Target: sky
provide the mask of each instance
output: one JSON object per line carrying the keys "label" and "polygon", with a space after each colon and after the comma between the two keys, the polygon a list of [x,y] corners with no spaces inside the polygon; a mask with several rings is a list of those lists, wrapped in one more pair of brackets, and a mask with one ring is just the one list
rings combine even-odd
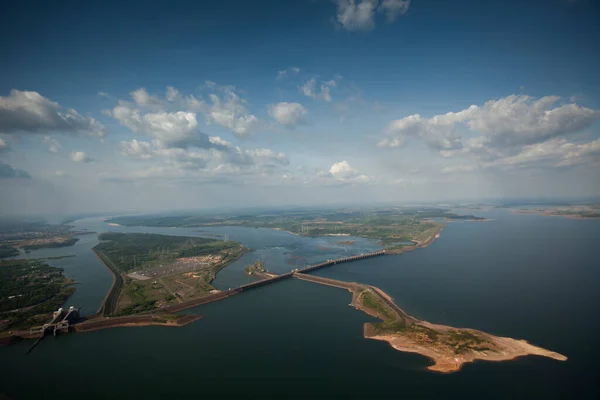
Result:
{"label": "sky", "polygon": [[493,198],[599,196],[600,188],[600,5],[594,0],[443,1],[433,0],[268,0],[83,2],[79,1],[22,1],[8,1],[0,18],[0,214],[63,214],[93,211],[150,211],[225,207],[474,201]]}

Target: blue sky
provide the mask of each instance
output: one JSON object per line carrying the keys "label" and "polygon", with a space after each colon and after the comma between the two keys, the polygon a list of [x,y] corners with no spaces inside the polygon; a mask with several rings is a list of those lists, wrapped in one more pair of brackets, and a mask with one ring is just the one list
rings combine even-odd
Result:
{"label": "blue sky", "polygon": [[2,214],[107,210],[148,210],[226,206],[369,202],[405,202],[526,196],[587,196],[600,194],[600,78],[599,71],[600,7],[593,0],[491,1],[316,0],[273,1],[165,2],[10,2],[2,18],[0,83],[0,210]]}

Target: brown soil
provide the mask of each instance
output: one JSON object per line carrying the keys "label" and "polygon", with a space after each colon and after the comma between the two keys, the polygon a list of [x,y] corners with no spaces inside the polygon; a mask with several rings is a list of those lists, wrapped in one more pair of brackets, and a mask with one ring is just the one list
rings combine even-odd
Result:
{"label": "brown soil", "polygon": [[[382,324],[364,323],[364,338],[387,341],[394,348],[400,351],[416,353],[423,355],[432,359],[435,364],[427,368],[433,371],[448,373],[460,370],[463,364],[477,360],[496,361],[512,360],[518,357],[529,355],[535,355],[547,357],[562,361],[567,360],[565,356],[530,344],[524,340],[519,340],[491,335],[484,332],[472,329],[458,328],[421,321],[409,315],[394,303],[391,297],[378,288],[361,284],[339,281],[295,272],[294,277],[322,284],[346,289],[352,292],[352,306],[370,315],[383,320]],[[385,310],[383,316],[380,308],[374,309],[364,304],[363,299],[365,292],[376,299]]]}
{"label": "brown soil", "polygon": [[202,316],[194,315],[187,315],[174,319],[172,319],[166,316],[164,318],[156,315],[138,315],[134,316],[114,317],[111,318],[105,317],[91,320],[74,325],[73,328],[76,332],[85,332],[118,327],[150,326],[154,325],[167,326],[183,326],[198,320],[202,318]]}

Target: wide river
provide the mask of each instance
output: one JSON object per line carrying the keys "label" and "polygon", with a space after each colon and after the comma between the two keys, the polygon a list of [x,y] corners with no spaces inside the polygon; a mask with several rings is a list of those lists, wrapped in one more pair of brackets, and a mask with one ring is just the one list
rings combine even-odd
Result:
{"label": "wide river", "polygon": [[[450,222],[432,246],[397,256],[388,256],[332,266],[318,271],[318,275],[375,285],[388,292],[409,314],[432,322],[479,329],[492,333],[526,340],[569,357],[566,362],[531,356],[501,363],[475,362],[452,374],[431,373],[426,368],[431,362],[423,356],[395,351],[386,343],[362,338],[362,325],[373,318],[348,306],[350,295],[347,291],[296,280],[286,280],[187,311],[206,316],[202,320],[181,328],[156,327],[124,328],[46,338],[30,355],[24,355],[31,342],[0,348],[0,393],[15,399],[54,398],[193,398],[239,395],[249,397],[287,394],[313,398],[390,395],[412,398],[595,398],[600,395],[600,318],[599,221],[513,214],[503,210],[476,213],[495,219],[489,222]],[[268,270],[279,273],[327,259],[380,249],[372,240],[343,237],[305,238],[274,230],[246,228],[129,228],[108,226],[101,217],[75,221],[76,228],[96,231],[145,232],[192,236],[227,235],[255,250],[219,272],[214,284],[223,290],[249,281],[242,269],[257,259],[263,259]],[[76,257],[49,261],[78,282],[77,291],[66,305],[80,305],[85,314],[95,313],[111,283],[111,276],[90,250],[97,242],[97,235],[85,235],[72,247],[33,251],[27,257],[42,257],[72,254]],[[356,242],[351,245],[336,243],[348,240]]]}

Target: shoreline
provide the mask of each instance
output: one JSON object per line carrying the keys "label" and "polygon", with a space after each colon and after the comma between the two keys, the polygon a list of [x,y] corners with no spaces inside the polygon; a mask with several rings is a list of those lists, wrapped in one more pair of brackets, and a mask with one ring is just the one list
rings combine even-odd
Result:
{"label": "shoreline", "polygon": [[[108,269],[112,276],[112,283],[96,313],[97,315],[104,314],[106,308],[106,304],[111,294],[115,295],[114,294],[115,286],[117,283],[117,272],[112,269],[103,259],[103,258],[93,246],[91,249],[94,253],[99,261]],[[122,277],[119,272],[120,281],[121,281],[120,285],[122,286]],[[119,298],[120,292],[120,288],[118,288],[119,294],[118,292],[117,299]]]}
{"label": "shoreline", "polygon": [[119,317],[105,317],[93,319],[72,325],[74,332],[88,332],[101,330],[120,327],[133,327],[156,326],[162,326],[179,327],[187,325],[204,317],[197,315],[188,315],[178,316],[173,319],[168,319],[175,315],[173,314],[166,315],[155,314],[151,315],[135,315]]}
{"label": "shoreline", "polygon": [[[376,287],[352,282],[340,281],[306,274],[294,273],[295,278],[320,284],[345,289],[352,293],[352,306],[369,315],[382,320],[384,324],[390,321],[388,312],[395,313],[395,323],[402,321],[404,327],[400,330],[395,332],[378,332],[377,324],[368,322],[363,325],[363,336],[368,339],[387,341],[393,349],[400,351],[420,354],[434,361],[433,365],[428,366],[429,370],[442,373],[452,373],[460,370],[464,364],[478,360],[487,361],[506,361],[529,355],[534,355],[552,358],[561,361],[567,361],[567,356],[530,344],[525,340],[496,336],[478,330],[467,328],[456,328],[444,325],[434,324],[412,317],[394,303],[392,298],[382,290]],[[474,337],[480,347],[482,343],[492,348],[485,347],[474,349],[467,348],[467,352],[460,352],[454,347],[440,341],[434,341],[440,336],[444,338],[454,335],[464,335],[469,338]],[[366,294],[377,297],[387,310],[384,312],[378,307],[374,309],[366,305],[361,298]],[[435,340],[427,338],[434,333]]]}
{"label": "shoreline", "polygon": [[404,247],[400,249],[394,250],[385,250],[386,255],[399,255],[405,252],[427,247],[440,237],[442,231],[446,226],[446,224],[440,223],[435,223],[438,225],[430,237],[428,237],[425,241],[421,242],[414,240],[415,244]]}
{"label": "shoreline", "polygon": [[284,232],[289,234],[292,235],[296,236],[300,236],[299,234],[291,232],[291,231],[286,230],[282,228],[278,228],[276,227],[274,228],[270,228],[277,231],[279,231]]}

